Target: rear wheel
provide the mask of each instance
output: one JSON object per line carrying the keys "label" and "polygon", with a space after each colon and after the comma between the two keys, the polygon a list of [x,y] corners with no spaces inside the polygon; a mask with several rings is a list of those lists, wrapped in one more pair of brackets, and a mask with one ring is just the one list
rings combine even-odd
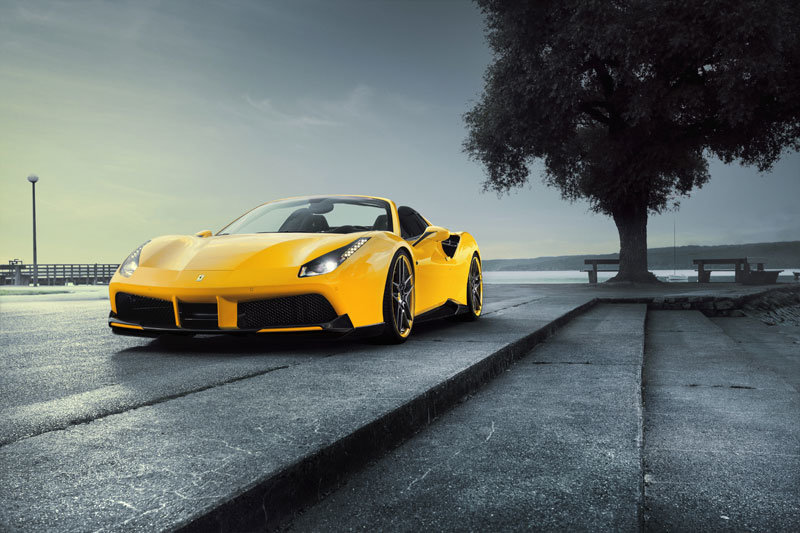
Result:
{"label": "rear wheel", "polygon": [[413,326],[414,318],[414,274],[408,254],[400,250],[393,258],[387,277],[383,302],[384,330],[380,338],[384,343],[398,344],[404,342],[410,334]]}
{"label": "rear wheel", "polygon": [[470,266],[467,283],[467,303],[468,311],[464,315],[465,320],[477,320],[481,314],[483,301],[483,288],[482,271],[480,261],[477,255],[473,255]]}

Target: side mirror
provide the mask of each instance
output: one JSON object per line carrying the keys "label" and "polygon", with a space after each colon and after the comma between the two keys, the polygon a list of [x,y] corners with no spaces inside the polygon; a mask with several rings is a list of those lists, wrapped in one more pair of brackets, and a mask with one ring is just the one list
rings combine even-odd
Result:
{"label": "side mirror", "polygon": [[198,232],[194,235],[201,238],[204,238],[212,236],[212,231],[210,230],[204,230],[199,232]]}
{"label": "side mirror", "polygon": [[426,238],[436,242],[440,242],[445,240],[450,237],[450,231],[442,227],[436,226],[429,226],[425,229],[425,233],[432,233]]}

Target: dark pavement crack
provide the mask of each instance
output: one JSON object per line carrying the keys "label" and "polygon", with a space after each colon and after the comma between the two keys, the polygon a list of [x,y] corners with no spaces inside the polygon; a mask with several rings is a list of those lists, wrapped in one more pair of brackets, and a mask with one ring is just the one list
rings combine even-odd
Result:
{"label": "dark pavement crack", "polygon": [[532,361],[531,364],[540,365],[557,365],[561,364],[566,365],[593,365],[594,363],[587,361],[583,362],[561,361]]}
{"label": "dark pavement crack", "polygon": [[482,316],[488,316],[488,315],[509,309],[515,308],[524,305],[544,299],[542,297],[538,297],[520,303],[504,307],[487,312]]}
{"label": "dark pavement crack", "polygon": [[751,386],[741,385],[713,385],[697,384],[696,383],[685,385],[688,387],[695,387],[718,388],[728,388],[737,389],[756,390],[756,388]]}

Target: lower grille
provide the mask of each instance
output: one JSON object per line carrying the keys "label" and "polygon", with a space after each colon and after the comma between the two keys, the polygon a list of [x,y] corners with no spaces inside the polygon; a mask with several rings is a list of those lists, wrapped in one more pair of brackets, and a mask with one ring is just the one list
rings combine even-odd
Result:
{"label": "lower grille", "polygon": [[243,329],[257,329],[273,327],[315,325],[330,322],[337,317],[336,312],[326,298],[318,294],[307,294],[244,302],[238,302],[238,328]]}
{"label": "lower grille", "polygon": [[178,307],[181,327],[189,329],[218,329],[218,311],[216,303],[190,303],[178,302]]}
{"label": "lower grille", "polygon": [[143,326],[158,327],[176,327],[173,305],[171,301],[141,296],[121,292],[116,294],[116,314],[119,319],[140,324]]}

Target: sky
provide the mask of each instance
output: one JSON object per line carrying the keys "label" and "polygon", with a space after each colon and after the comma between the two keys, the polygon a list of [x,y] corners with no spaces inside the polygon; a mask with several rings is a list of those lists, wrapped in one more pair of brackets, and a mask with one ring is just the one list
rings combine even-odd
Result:
{"label": "sky", "polygon": [[[534,175],[529,186],[505,196],[481,192],[484,170],[461,151],[466,132],[462,116],[480,96],[485,69],[492,57],[484,38],[482,16],[469,1],[285,1],[80,1],[0,0],[0,263],[16,258],[32,263],[31,185],[25,177],[36,173],[38,256],[39,263],[117,263],[141,243],[158,235],[217,230],[248,209],[269,200],[307,194],[361,194],[383,196],[418,210],[435,224],[474,234],[486,259],[615,252],[620,248],[616,228],[609,218],[590,212],[586,203],[566,203]],[[711,161],[711,182],[682,201],[679,212],[650,217],[649,246],[672,246],[675,222],[678,245],[800,240],[800,155],[786,153],[770,173]]]}

